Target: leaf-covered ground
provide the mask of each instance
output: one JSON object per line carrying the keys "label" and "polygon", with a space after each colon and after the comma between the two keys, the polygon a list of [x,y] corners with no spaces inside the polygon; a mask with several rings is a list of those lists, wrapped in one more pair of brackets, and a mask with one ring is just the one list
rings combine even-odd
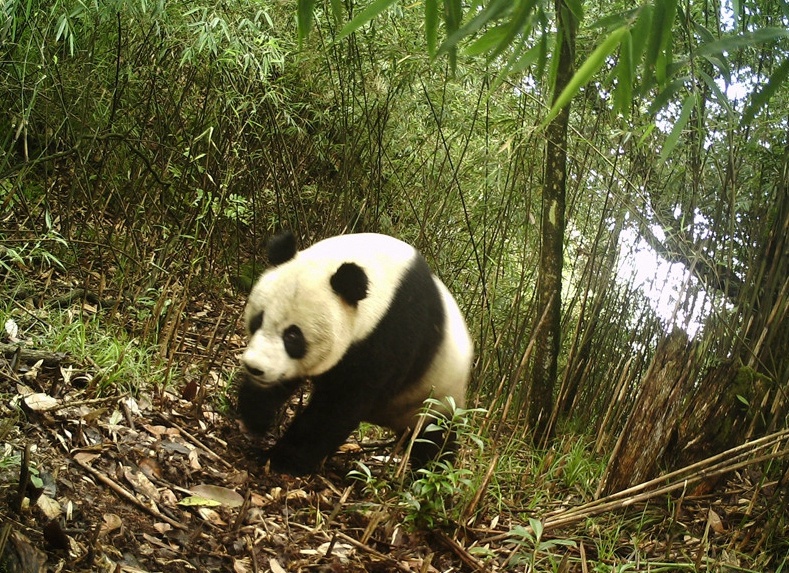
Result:
{"label": "leaf-covered ground", "polygon": [[[552,475],[514,475],[500,465],[500,482],[518,482],[535,493],[521,495],[525,506],[501,508],[484,497],[476,501],[473,518],[450,527],[411,527],[401,505],[383,503],[348,475],[360,458],[375,472],[384,472],[381,458],[351,442],[329,461],[321,474],[300,479],[267,471],[257,453],[267,444],[251,439],[222,408],[228,403],[227,384],[242,344],[238,304],[207,300],[193,302],[187,310],[192,322],[172,331],[174,353],[168,363],[180,373],[171,384],[158,369],[135,392],[124,386],[123,371],[111,386],[101,386],[112,372],[88,354],[81,359],[34,345],[10,325],[5,328],[0,366],[0,511],[5,517],[0,535],[0,571],[29,572],[49,571],[164,572],[396,571],[429,572],[516,570],[611,571],[622,565],[655,570],[719,570],[754,566],[760,559],[751,552],[771,536],[762,536],[771,503],[777,504],[774,485],[748,473],[736,474],[724,494],[689,497],[667,506],[634,504],[627,518],[613,509],[609,516],[574,520],[566,533],[556,529],[535,540],[535,529],[541,522],[513,516],[549,517],[588,500],[568,483],[569,468],[546,457],[542,462]],[[16,307],[33,322],[65,312],[75,322],[105,311],[86,301],[84,293],[48,310],[20,300]],[[549,505],[527,505],[541,494]],[[775,571],[780,558],[761,561]],[[484,473],[485,465],[473,469]]]}

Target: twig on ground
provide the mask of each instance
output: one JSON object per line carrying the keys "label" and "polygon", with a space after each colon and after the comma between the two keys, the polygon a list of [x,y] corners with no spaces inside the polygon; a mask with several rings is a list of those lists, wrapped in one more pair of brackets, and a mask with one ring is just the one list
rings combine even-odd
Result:
{"label": "twig on ground", "polygon": [[72,461],[89,473],[103,484],[108,487],[121,498],[157,518],[167,523],[173,527],[184,531],[188,530],[187,526],[161,513],[157,508],[148,506],[144,504],[134,495],[122,486],[98,470],[76,458],[72,457]]}
{"label": "twig on ground", "polygon": [[234,469],[234,466],[229,462],[217,454],[200,440],[180,425],[163,413],[159,413],[159,417],[176,429],[188,440],[194,445],[200,448],[213,460],[218,462],[228,469]]}

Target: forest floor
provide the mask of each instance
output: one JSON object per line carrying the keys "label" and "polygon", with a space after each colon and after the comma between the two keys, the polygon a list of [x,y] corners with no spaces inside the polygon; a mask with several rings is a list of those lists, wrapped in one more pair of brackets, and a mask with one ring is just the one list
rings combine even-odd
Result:
{"label": "forest floor", "polygon": [[[673,504],[634,505],[626,521],[616,517],[610,529],[587,519],[566,538],[533,535],[536,522],[515,523],[514,515],[539,515],[549,508],[510,508],[499,517],[493,504],[481,503],[475,524],[417,527],[406,522],[402,505],[382,503],[362,483],[347,476],[361,458],[375,474],[386,476],[383,460],[352,441],[328,462],[320,474],[299,478],[269,472],[257,455],[265,443],[251,439],[224,409],[227,382],[242,344],[238,304],[206,299],[185,308],[193,323],[179,331],[173,365],[203,364],[183,372],[178,385],[155,378],[134,394],[107,387],[101,396],[96,391],[107,372],[88,356],[79,360],[16,340],[25,353],[0,353],[0,511],[5,516],[0,534],[0,571],[192,572],[377,571],[431,572],[516,570],[598,571],[629,570],[742,571],[755,562],[742,554],[762,536],[751,515],[764,511],[769,492],[757,489],[746,474],[738,474],[726,493]],[[71,297],[70,308],[47,310],[74,316],[103,312],[82,298]],[[569,493],[556,503],[564,507],[585,501]],[[601,539],[608,537],[610,553],[603,555]]]}

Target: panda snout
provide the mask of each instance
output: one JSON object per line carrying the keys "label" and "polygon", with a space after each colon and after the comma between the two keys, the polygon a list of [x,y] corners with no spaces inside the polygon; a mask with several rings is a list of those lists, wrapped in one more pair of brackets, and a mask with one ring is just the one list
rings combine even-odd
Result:
{"label": "panda snout", "polygon": [[257,368],[245,362],[243,365],[246,372],[249,375],[256,378],[261,378],[265,375],[264,371]]}

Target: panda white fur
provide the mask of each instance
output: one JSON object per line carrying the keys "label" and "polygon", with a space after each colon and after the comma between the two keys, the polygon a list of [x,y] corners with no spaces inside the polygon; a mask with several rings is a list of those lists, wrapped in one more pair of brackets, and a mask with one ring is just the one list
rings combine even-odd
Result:
{"label": "panda white fur", "polygon": [[[274,469],[295,474],[314,472],[326,457],[332,455],[362,420],[402,432],[415,427],[425,398],[451,399],[462,408],[471,368],[473,347],[462,313],[444,284],[432,274],[423,257],[411,246],[395,238],[378,234],[355,234],[331,237],[297,253],[294,235],[287,233],[273,237],[268,246],[271,267],[260,277],[250,293],[244,316],[250,341],[243,354],[237,409],[248,430],[262,434],[273,428],[284,405],[307,377],[314,383],[309,403],[294,419],[282,437],[267,454]],[[424,433],[414,445],[412,463],[423,465],[453,437]]]}

